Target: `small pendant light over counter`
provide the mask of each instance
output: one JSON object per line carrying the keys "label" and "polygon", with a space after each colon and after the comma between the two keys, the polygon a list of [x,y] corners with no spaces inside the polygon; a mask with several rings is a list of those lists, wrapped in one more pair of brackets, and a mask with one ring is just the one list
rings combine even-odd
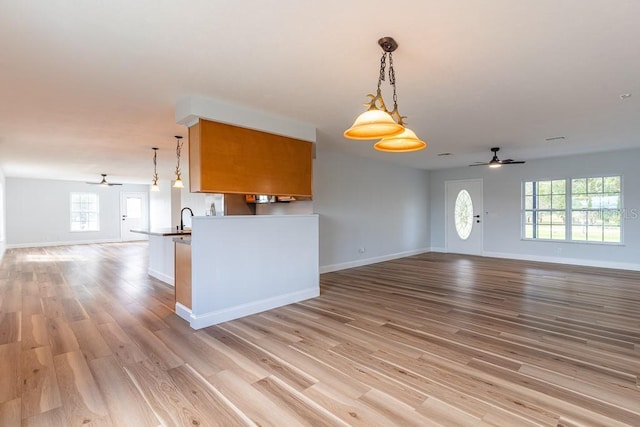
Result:
{"label": "small pendant light over counter", "polygon": [[[352,126],[343,133],[346,138],[360,140],[381,139],[373,147],[379,151],[392,152],[407,152],[420,150],[426,148],[426,143],[418,138],[415,133],[406,127],[404,122],[405,116],[401,116],[398,111],[395,73],[392,54],[399,46],[392,37],[385,37],[378,40],[378,43],[383,50],[380,66],[376,95],[369,94],[370,100],[367,111],[358,116]],[[389,60],[389,82],[393,89],[393,110],[388,112],[381,94],[381,83],[386,77],[385,73],[387,56]]]}
{"label": "small pendant light over counter", "polygon": [[184,185],[181,179],[180,158],[181,154],[181,150],[183,142],[181,141],[183,137],[176,135],[176,149],[177,163],[175,172],[176,176],[175,181],[173,185],[174,188],[184,188]]}
{"label": "small pendant light over counter", "polygon": [[154,172],[152,180],[151,191],[157,192],[161,190],[160,189],[158,183],[157,162],[157,154],[158,148],[153,146],[152,150],[154,150],[153,162],[154,166]]}

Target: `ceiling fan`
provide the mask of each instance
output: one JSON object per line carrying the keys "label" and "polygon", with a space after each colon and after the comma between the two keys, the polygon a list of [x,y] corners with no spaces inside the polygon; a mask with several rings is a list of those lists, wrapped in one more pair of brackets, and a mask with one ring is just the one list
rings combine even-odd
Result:
{"label": "ceiling fan", "polygon": [[112,186],[119,186],[124,184],[118,183],[110,183],[106,180],[107,174],[101,174],[102,178],[103,179],[99,182],[85,182],[88,184],[93,185]]}
{"label": "ceiling fan", "polygon": [[502,167],[502,165],[517,164],[524,164],[526,161],[515,161],[511,159],[500,160],[497,155],[497,152],[501,149],[498,147],[494,147],[490,149],[493,153],[493,158],[488,162],[477,162],[468,166],[478,166],[487,165],[492,168]]}

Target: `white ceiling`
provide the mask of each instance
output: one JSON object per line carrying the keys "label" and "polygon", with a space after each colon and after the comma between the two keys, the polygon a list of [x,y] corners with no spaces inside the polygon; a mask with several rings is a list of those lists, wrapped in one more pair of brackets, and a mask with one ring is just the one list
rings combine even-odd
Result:
{"label": "white ceiling", "polygon": [[[187,135],[186,129],[174,122],[175,101],[187,95],[200,95],[314,124],[318,130],[318,144],[424,169],[448,168],[491,159],[490,146],[502,146],[501,157],[525,160],[576,153],[640,147],[640,1],[636,0],[423,0],[419,1],[333,0],[306,2],[295,0],[108,0],[1,0],[0,5],[0,166],[7,176],[97,180],[105,172],[113,182],[149,183],[152,166],[152,147],[158,146],[160,178],[169,179],[175,163],[175,134]],[[400,154],[374,152],[371,142],[345,140],[342,133],[363,109],[366,94],[375,91],[381,52],[376,40],[383,36],[393,36],[400,45],[394,55],[400,112],[408,117],[408,125],[429,144],[425,151]],[[564,142],[548,143],[544,138],[566,136]],[[631,98],[619,99],[622,93],[632,93]],[[385,99],[391,95],[385,82]],[[454,155],[438,157],[446,151]]]}

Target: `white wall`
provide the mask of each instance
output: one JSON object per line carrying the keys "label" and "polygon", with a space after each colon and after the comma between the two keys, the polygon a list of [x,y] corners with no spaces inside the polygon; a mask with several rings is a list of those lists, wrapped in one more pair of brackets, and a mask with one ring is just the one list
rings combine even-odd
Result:
{"label": "white wall", "polygon": [[171,228],[172,223],[171,212],[171,182],[167,180],[158,180],[159,192],[149,191],[149,229]]}
{"label": "white wall", "polygon": [[6,205],[5,201],[6,187],[5,177],[2,169],[0,169],[0,261],[1,261],[5,251],[6,247]]}
{"label": "white wall", "polygon": [[[430,244],[429,191],[428,171],[402,167],[390,163],[366,159],[322,148],[319,143],[314,167],[314,193],[313,204],[315,212],[320,215],[320,272],[332,271],[428,251]],[[412,155],[407,153],[390,155]],[[361,247],[366,252],[360,253]]]}
{"label": "white wall", "polygon": [[[82,182],[15,178],[6,177],[6,242],[8,247],[22,247],[77,243],[120,241],[120,191],[145,192],[149,191],[149,185],[129,185],[106,187],[88,185]],[[95,192],[99,194],[100,221],[100,231],[92,232],[70,232],[70,192]]]}
{"label": "white wall", "polygon": [[[480,167],[469,167],[430,172],[431,198],[431,247],[437,250],[445,250],[445,181],[472,178],[483,178],[485,220],[483,230],[484,238],[483,246],[484,255],[565,263],[633,269],[640,269],[640,216],[632,214],[640,212],[640,169],[636,163],[640,155],[640,149],[530,161],[523,165],[513,165],[495,169]],[[623,184],[623,201],[627,214],[623,222],[624,244],[620,245],[569,242],[527,241],[521,239],[521,181],[622,174]]]}

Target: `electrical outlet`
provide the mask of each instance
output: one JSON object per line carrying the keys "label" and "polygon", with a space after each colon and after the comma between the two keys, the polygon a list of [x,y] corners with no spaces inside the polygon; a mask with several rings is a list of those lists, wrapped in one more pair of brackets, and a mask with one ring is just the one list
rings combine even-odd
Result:
{"label": "electrical outlet", "polygon": [[358,250],[358,252],[362,254],[366,252],[366,248],[364,247],[360,247]]}

